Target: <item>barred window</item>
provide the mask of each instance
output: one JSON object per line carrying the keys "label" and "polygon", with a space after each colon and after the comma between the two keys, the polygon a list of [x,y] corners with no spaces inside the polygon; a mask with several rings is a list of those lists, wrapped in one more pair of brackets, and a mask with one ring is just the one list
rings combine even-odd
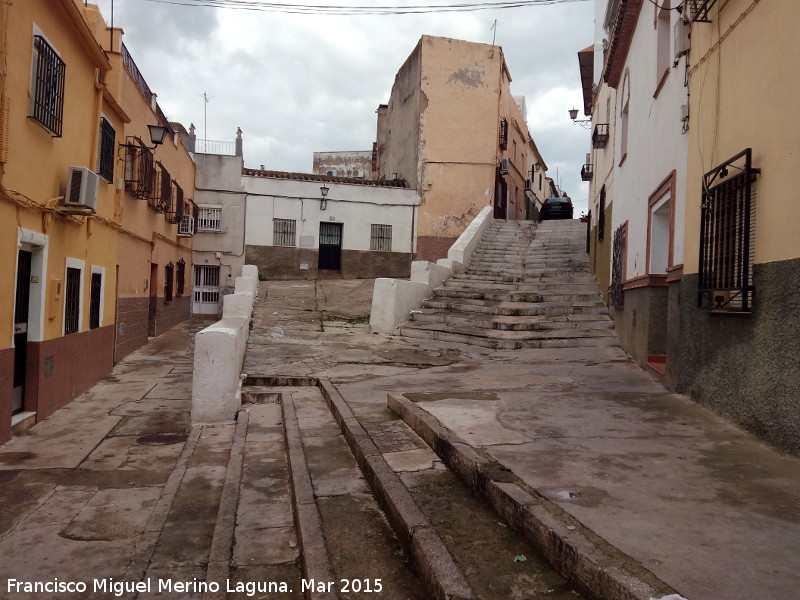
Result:
{"label": "barred window", "polygon": [[30,117],[37,121],[53,133],[56,137],[61,137],[62,130],[65,83],[65,64],[54,50],[41,35],[35,35],[33,43],[31,79]]}
{"label": "barred window", "polygon": [[114,158],[115,132],[113,127],[108,120],[102,116],[100,126],[100,134],[98,154],[98,164],[97,173],[104,179],[109,182],[113,182],[114,172]]}
{"label": "barred window", "polygon": [[221,207],[198,207],[197,226],[197,231],[221,231]]}
{"label": "barred window", "polygon": [[102,273],[92,273],[91,278],[90,312],[90,330],[101,326],[100,318],[102,298]]}
{"label": "barred window", "polygon": [[370,250],[385,251],[391,251],[392,233],[392,226],[383,224],[371,224],[371,231]]}
{"label": "barred window", "polygon": [[171,261],[169,264],[165,266],[165,301],[168,302],[172,301],[173,297],[173,284],[174,266]]}
{"label": "barred window", "polygon": [[185,261],[182,259],[177,262],[176,285],[176,292],[177,296],[181,296],[184,294],[185,286]]}
{"label": "barred window", "polygon": [[277,219],[273,219],[273,245],[280,246],[295,246],[296,228],[296,221],[288,219]]}
{"label": "barred window", "polygon": [[508,146],[508,142],[509,130],[508,121],[506,118],[502,118],[500,122],[499,137],[499,146],[501,150],[506,150]]}
{"label": "barred window", "polygon": [[614,234],[613,242],[612,269],[609,296],[609,305],[619,307],[624,306],[624,282],[626,266],[626,260],[625,255],[627,247],[627,222],[617,228]]}
{"label": "barred window", "polygon": [[81,269],[77,268],[68,267],[67,270],[65,294],[65,314],[64,333],[69,334],[78,332],[79,328],[80,314],[80,295]]}

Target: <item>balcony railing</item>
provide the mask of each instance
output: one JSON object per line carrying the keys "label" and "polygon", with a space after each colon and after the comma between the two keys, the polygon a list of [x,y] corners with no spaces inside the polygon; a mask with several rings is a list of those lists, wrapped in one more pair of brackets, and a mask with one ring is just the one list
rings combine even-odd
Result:
{"label": "balcony railing", "polygon": [[581,177],[582,181],[591,181],[593,174],[593,168],[592,164],[584,164],[581,170]]}
{"label": "balcony railing", "polygon": [[[125,45],[121,43],[120,53],[122,58],[123,64],[148,103],[152,106],[153,102],[153,94]],[[174,140],[174,133],[166,117],[156,102],[154,109],[161,125],[167,128],[167,135]]]}
{"label": "balcony railing", "polygon": [[206,154],[223,155],[236,156],[236,143],[234,142],[200,139],[195,140],[195,154]]}
{"label": "balcony railing", "polygon": [[596,124],[592,136],[592,141],[594,149],[600,149],[605,147],[609,139],[609,124]]}
{"label": "balcony railing", "polygon": [[187,214],[183,214],[179,223],[178,224],[178,237],[190,237],[194,235],[195,231],[195,223],[193,215]]}

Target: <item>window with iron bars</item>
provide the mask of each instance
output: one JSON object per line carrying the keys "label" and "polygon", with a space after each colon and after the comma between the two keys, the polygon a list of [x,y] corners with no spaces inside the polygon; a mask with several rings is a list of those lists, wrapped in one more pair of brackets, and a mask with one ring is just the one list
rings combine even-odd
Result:
{"label": "window with iron bars", "polygon": [[97,173],[108,182],[112,182],[114,175],[114,162],[115,130],[109,121],[101,116],[98,155],[98,164]]}
{"label": "window with iron bars", "polygon": [[296,221],[288,219],[277,219],[273,219],[273,245],[278,246],[296,246]]}
{"label": "window with iron bars", "polygon": [[371,231],[370,250],[383,251],[391,251],[392,233],[392,226],[383,224],[371,224]]}
{"label": "window with iron bars", "polygon": [[69,267],[67,269],[65,293],[65,316],[64,331],[65,335],[78,332],[79,328],[80,306],[80,291],[81,269]]}
{"label": "window with iron bars", "polygon": [[176,292],[177,296],[183,296],[185,289],[185,261],[182,259],[177,262],[176,283]]}
{"label": "window with iron bars", "polygon": [[165,301],[168,302],[172,301],[173,297],[173,286],[174,266],[172,261],[165,266]]}
{"label": "window with iron bars", "polygon": [[90,312],[90,321],[89,325],[90,329],[98,328],[101,326],[100,319],[100,311],[102,299],[101,295],[102,289],[102,273],[92,273],[91,278]]}
{"label": "window with iron bars", "polygon": [[50,131],[57,137],[61,137],[62,132],[66,66],[53,48],[41,35],[34,35],[32,58],[30,108],[30,117],[37,121]]}
{"label": "window with iron bars", "polygon": [[125,188],[133,197],[141,199],[148,199],[152,196],[155,185],[155,175],[153,153],[138,137],[128,138],[125,147]]}
{"label": "window with iron bars", "polygon": [[182,220],[184,202],[183,191],[181,187],[177,182],[173,182],[173,192],[169,207],[165,213],[166,220],[171,223],[178,223]]}
{"label": "window with iron bars", "polygon": [[167,213],[172,205],[172,180],[169,171],[161,164],[159,174],[158,193],[149,199],[148,206],[153,212],[160,213]]}
{"label": "window with iron bars", "polygon": [[197,213],[197,222],[196,226],[198,231],[221,231],[221,207],[199,207]]}
{"label": "window with iron bars", "polygon": [[707,307],[714,311],[735,312],[749,312],[752,308],[754,290],[753,281],[753,266],[755,235],[755,180],[761,169],[752,168],[752,150],[748,148],[704,175],[701,206],[699,268],[698,307]]}
{"label": "window with iron bars", "polygon": [[507,149],[508,145],[509,126],[507,118],[502,118],[500,122],[499,141],[499,147],[503,150]]}
{"label": "window with iron bars", "polygon": [[624,291],[623,287],[625,274],[625,258],[627,235],[627,223],[617,228],[614,234],[613,242],[612,261],[612,269],[609,293],[609,305],[619,307],[624,306]]}

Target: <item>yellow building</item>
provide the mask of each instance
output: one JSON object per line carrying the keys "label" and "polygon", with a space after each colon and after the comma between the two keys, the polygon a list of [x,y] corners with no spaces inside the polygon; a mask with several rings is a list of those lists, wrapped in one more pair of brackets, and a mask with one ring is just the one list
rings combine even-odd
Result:
{"label": "yellow building", "polygon": [[800,227],[800,206],[791,183],[799,168],[797,124],[800,119],[800,81],[798,73],[800,2],[729,1],[693,4],[686,13],[691,29],[689,84],[689,148],[686,202],[685,252],[680,300],[680,333],[672,348],[679,357],[675,370],[667,373],[671,385],[750,429],[782,449],[800,455]]}
{"label": "yellow building", "polygon": [[[158,125],[158,108],[153,104],[148,114],[126,84],[119,53],[109,52],[108,44],[119,44],[119,31],[109,32],[96,8],[75,0],[30,0],[16,3],[0,3],[0,257],[9,268],[0,270],[0,437],[0,444],[8,439],[12,424],[21,427],[49,416],[111,370],[114,360],[117,289],[123,298],[129,281],[137,277],[132,265],[146,264],[144,279],[150,277],[152,261],[159,265],[191,256],[191,245],[177,241],[177,225],[164,223],[164,214],[141,215],[147,203],[134,202],[126,191],[128,167],[124,148],[128,138],[146,132],[148,123]],[[164,155],[191,196],[194,170],[189,155],[175,144]],[[173,214],[178,195],[167,200]]]}
{"label": "yellow building", "polygon": [[528,169],[529,133],[521,110],[510,90],[511,78],[501,47],[424,35],[397,74],[388,105],[379,106],[377,150],[378,178],[401,178],[418,191],[420,201],[417,217],[415,259],[436,260],[445,256],[450,246],[484,206],[495,206],[495,218],[526,218],[526,183],[531,175]]}

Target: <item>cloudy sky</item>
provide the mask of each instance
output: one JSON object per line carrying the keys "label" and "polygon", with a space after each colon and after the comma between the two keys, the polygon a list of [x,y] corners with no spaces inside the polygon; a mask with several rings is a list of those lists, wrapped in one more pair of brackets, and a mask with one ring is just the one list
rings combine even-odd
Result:
{"label": "cloudy sky", "polygon": [[[563,189],[573,198],[577,211],[585,210],[588,185],[580,181],[580,169],[589,146],[589,132],[569,121],[567,109],[582,106],[577,52],[593,42],[593,1],[577,0],[519,8],[458,13],[379,16],[304,15],[200,6],[198,0],[172,0],[196,4],[189,6],[157,0],[114,0],[114,26],[124,28],[124,41],[169,120],[196,124],[198,138],[233,141],[237,126],[243,130],[245,166],[309,173],[314,151],[369,150],[375,138],[375,108],[388,100],[395,74],[424,33],[491,44],[493,22],[497,20],[496,43],[503,48],[512,77],[512,94],[527,97],[529,127],[554,179],[557,171]],[[390,0],[290,0],[293,4],[402,6],[437,2]],[[111,19],[111,0],[96,0],[108,23]],[[204,104],[203,92],[211,99]]]}

